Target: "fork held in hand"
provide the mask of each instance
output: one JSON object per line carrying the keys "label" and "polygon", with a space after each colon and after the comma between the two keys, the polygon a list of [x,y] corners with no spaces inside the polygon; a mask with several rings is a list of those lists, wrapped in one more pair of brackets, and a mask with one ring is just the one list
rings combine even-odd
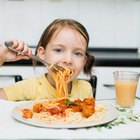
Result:
{"label": "fork held in hand", "polygon": [[[39,62],[40,62],[48,67],[51,71],[55,73],[59,71],[63,71],[64,69],[64,68],[56,64],[51,64],[46,61],[44,61],[44,60],[39,58],[39,57],[36,56],[31,54],[32,55],[28,55],[28,57]],[[6,43],[5,41],[5,45],[10,51],[11,49],[11,51],[16,53],[14,50],[15,49],[12,49],[13,42],[11,41],[7,41]],[[21,55],[21,52],[19,52],[16,54]]]}

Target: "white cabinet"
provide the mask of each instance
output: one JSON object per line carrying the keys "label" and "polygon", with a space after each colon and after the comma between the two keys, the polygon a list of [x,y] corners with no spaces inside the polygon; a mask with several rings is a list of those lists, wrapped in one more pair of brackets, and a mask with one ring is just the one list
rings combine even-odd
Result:
{"label": "white cabinet", "polygon": [[76,0],[71,1],[65,0],[34,0],[0,0],[0,11],[1,27],[0,25],[1,36],[0,40],[2,43],[5,39],[14,38],[22,40],[23,40],[28,43],[27,44],[31,45],[35,45],[37,44],[42,33],[45,29],[54,19],[59,18],[70,18],[77,19],[77,9],[78,1]]}
{"label": "white cabinet", "polygon": [[[136,67],[130,67],[132,68],[128,67],[95,67],[93,71],[94,75],[98,76],[97,77],[97,84],[96,97],[97,101],[99,99],[108,99],[115,98],[115,89],[113,85],[114,85],[113,72],[117,70],[124,70],[131,71],[140,72],[140,68]],[[140,79],[138,84],[136,96],[140,97]]]}
{"label": "white cabinet", "polygon": [[21,0],[0,0],[0,10],[1,28],[0,26],[1,32],[1,41],[7,39],[12,38],[16,38],[22,40],[23,40],[29,44],[37,44],[38,39],[39,41],[40,34],[37,33],[40,32],[40,6],[40,1],[33,1],[25,0],[27,1]]}
{"label": "white cabinet", "polygon": [[50,22],[57,18],[70,18],[75,19],[81,22],[86,28],[89,33],[90,39],[89,46],[108,47],[139,47],[140,45],[140,0],[0,0],[0,31],[1,33],[0,42],[3,42],[3,40],[11,38],[15,38],[26,41],[30,45],[36,45],[43,31]]}
{"label": "white cabinet", "polygon": [[45,73],[46,70],[45,67],[41,66],[43,67],[36,67],[34,70],[33,66],[2,66],[0,69],[0,87],[6,86],[15,82],[15,80],[14,76],[17,75],[21,75],[23,79],[31,78],[32,77],[36,77],[44,73]]}

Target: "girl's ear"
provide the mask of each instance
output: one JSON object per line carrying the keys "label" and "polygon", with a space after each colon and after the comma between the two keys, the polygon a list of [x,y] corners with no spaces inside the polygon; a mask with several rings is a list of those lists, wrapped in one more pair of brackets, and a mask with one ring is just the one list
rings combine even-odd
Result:
{"label": "girl's ear", "polygon": [[37,51],[37,56],[42,59],[45,60],[45,49],[41,46],[40,46]]}

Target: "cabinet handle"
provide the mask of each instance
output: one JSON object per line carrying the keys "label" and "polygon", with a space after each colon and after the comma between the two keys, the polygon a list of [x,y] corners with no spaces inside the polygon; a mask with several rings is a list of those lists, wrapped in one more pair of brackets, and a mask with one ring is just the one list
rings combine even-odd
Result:
{"label": "cabinet handle", "polygon": [[110,84],[103,84],[104,87],[114,88],[115,86],[116,85]]}
{"label": "cabinet handle", "polygon": [[16,75],[15,78],[15,82],[22,81],[23,80],[21,75]]}
{"label": "cabinet handle", "polygon": [[23,80],[21,75],[0,75],[0,77],[14,77],[15,78],[15,82],[22,81]]}

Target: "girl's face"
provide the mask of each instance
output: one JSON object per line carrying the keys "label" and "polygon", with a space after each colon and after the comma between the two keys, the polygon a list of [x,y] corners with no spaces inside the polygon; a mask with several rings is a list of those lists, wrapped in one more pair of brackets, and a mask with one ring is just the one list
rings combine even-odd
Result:
{"label": "girl's face", "polygon": [[[71,78],[71,81],[77,77],[84,66],[86,61],[86,41],[82,35],[78,32],[77,31],[70,28],[64,28],[59,32],[54,34],[52,38],[48,44],[46,48],[46,50],[44,50],[44,56],[43,58],[47,61],[51,63],[60,65],[60,66],[68,68],[73,70],[73,74]],[[52,74],[48,69],[48,74],[52,75]]]}

